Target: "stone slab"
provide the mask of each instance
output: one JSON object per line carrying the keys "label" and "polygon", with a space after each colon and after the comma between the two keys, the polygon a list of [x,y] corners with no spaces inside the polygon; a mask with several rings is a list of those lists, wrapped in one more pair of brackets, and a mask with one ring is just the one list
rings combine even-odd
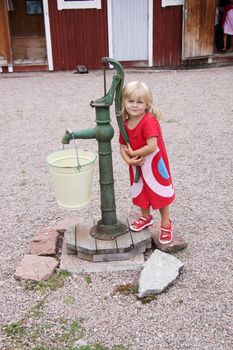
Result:
{"label": "stone slab", "polygon": [[143,253],[138,254],[134,257],[130,259],[119,261],[97,262],[93,262],[81,259],[76,255],[67,255],[67,249],[65,240],[64,240],[61,257],[60,258],[60,269],[68,271],[72,273],[80,273],[87,272],[85,273],[98,272],[110,272],[117,271],[136,270],[140,270],[144,263],[144,257]]}
{"label": "stone slab", "polygon": [[182,261],[171,255],[160,251],[160,250],[156,249],[145,263],[142,270],[140,274],[139,283],[139,297],[142,298],[147,296],[151,294],[158,294],[162,292],[170,285],[174,283],[184,265]]}
{"label": "stone slab", "polygon": [[78,216],[74,216],[60,221],[56,223],[57,224],[52,227],[59,232],[64,232],[69,228],[72,226],[75,226],[80,221],[80,217]]}
{"label": "stone slab", "polygon": [[57,267],[59,263],[55,258],[42,256],[32,255],[29,254],[24,256],[24,257],[16,269],[14,276],[16,279],[29,280],[36,281],[40,281],[48,279],[54,272],[55,268]]}
{"label": "stone slab", "polygon": [[168,253],[174,253],[187,247],[188,243],[185,241],[183,237],[175,233],[173,233],[173,237],[172,242],[165,244],[161,244],[159,241],[159,237],[160,227],[158,224],[154,224],[153,226],[149,228],[149,233],[150,231],[151,236],[156,248],[160,250],[161,251]]}
{"label": "stone slab", "polygon": [[30,254],[36,255],[47,256],[54,255],[56,254],[56,250],[57,244],[59,238],[59,234],[55,229],[47,228],[43,228],[33,237],[30,243]]}

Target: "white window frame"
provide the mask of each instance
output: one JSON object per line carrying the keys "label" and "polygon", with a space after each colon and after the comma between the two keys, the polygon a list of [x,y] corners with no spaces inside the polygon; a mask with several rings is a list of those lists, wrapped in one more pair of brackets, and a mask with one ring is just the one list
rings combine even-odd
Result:
{"label": "white window frame", "polygon": [[81,9],[92,8],[101,9],[101,0],[82,1],[77,1],[79,0],[74,1],[70,1],[58,0],[57,1],[58,10],[69,9]]}
{"label": "white window frame", "polygon": [[174,6],[180,5],[184,5],[184,0],[162,0],[161,3],[161,7]]}

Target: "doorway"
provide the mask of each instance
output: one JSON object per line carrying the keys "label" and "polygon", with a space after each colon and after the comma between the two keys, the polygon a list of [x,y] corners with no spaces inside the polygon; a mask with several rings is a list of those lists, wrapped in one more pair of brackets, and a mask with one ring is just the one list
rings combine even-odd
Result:
{"label": "doorway", "polygon": [[11,40],[11,46],[13,65],[36,65],[47,64],[47,56],[45,32],[43,5],[42,0],[7,0],[7,4],[9,28]]}
{"label": "doorway", "polygon": [[146,0],[108,0],[108,8],[109,38],[109,52],[110,56],[117,60],[121,61],[125,65],[129,65],[133,62],[134,66],[137,61],[139,65],[143,65],[148,66],[148,62],[150,62],[150,18],[150,1]]}
{"label": "doorway", "polygon": [[224,16],[224,9],[226,9],[226,6],[231,5],[233,6],[233,3],[228,0],[216,0],[216,4],[215,25],[215,32],[214,45],[215,43],[214,51],[214,55],[224,54],[225,57],[233,56],[233,39],[232,35],[226,35],[225,39],[226,41],[224,46],[224,32],[222,26],[222,24]]}

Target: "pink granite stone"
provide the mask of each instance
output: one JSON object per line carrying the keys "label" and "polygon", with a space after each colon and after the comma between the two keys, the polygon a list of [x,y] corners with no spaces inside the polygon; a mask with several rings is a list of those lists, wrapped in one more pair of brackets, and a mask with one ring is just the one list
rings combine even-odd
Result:
{"label": "pink granite stone", "polygon": [[72,218],[68,218],[58,222],[53,226],[53,229],[57,230],[59,232],[63,233],[69,228],[76,225],[80,220],[80,218],[78,217],[70,217]]}
{"label": "pink granite stone", "polygon": [[52,255],[52,256],[56,254],[56,249],[59,236],[59,233],[54,229],[49,228],[46,228],[42,229],[35,235],[30,243],[30,253],[35,255],[39,255],[48,256]]}
{"label": "pink granite stone", "polygon": [[59,263],[55,258],[51,257],[47,257],[34,255],[29,255],[29,254],[24,256],[24,257],[16,269],[14,276],[16,279],[38,281],[47,280],[54,272]]}
{"label": "pink granite stone", "polygon": [[153,241],[157,249],[167,253],[174,253],[187,247],[187,242],[180,236],[179,236],[175,233],[173,233],[173,238],[171,242],[166,244],[162,244],[159,242],[159,238],[160,226],[157,224],[155,224],[149,228],[151,235]]}

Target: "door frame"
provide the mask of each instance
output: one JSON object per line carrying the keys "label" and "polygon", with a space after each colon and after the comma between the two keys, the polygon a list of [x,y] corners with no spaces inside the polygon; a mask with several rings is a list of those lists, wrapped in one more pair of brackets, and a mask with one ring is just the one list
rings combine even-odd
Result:
{"label": "door frame", "polygon": [[1,21],[2,19],[1,28],[1,32],[2,38],[1,42],[2,44],[1,48],[3,51],[3,57],[0,62],[0,72],[4,72],[2,67],[8,67],[8,72],[12,72],[13,70],[12,61],[12,54],[11,41],[9,25],[8,13],[7,8],[7,4],[5,0],[1,0]]}
{"label": "door frame", "polygon": [[[151,67],[153,66],[153,0],[147,0],[148,2],[148,9],[149,13],[148,14],[149,18],[148,19],[148,66]],[[115,1],[113,0],[107,0],[107,11],[108,31],[108,39],[109,53],[109,57],[113,57],[113,31],[112,10],[112,1]]]}
{"label": "door frame", "polygon": [[49,13],[48,0],[43,0],[43,13],[44,17],[45,33],[46,45],[47,53],[48,67],[49,71],[53,71],[54,67],[53,66],[53,59],[52,52],[51,37],[50,24]]}

